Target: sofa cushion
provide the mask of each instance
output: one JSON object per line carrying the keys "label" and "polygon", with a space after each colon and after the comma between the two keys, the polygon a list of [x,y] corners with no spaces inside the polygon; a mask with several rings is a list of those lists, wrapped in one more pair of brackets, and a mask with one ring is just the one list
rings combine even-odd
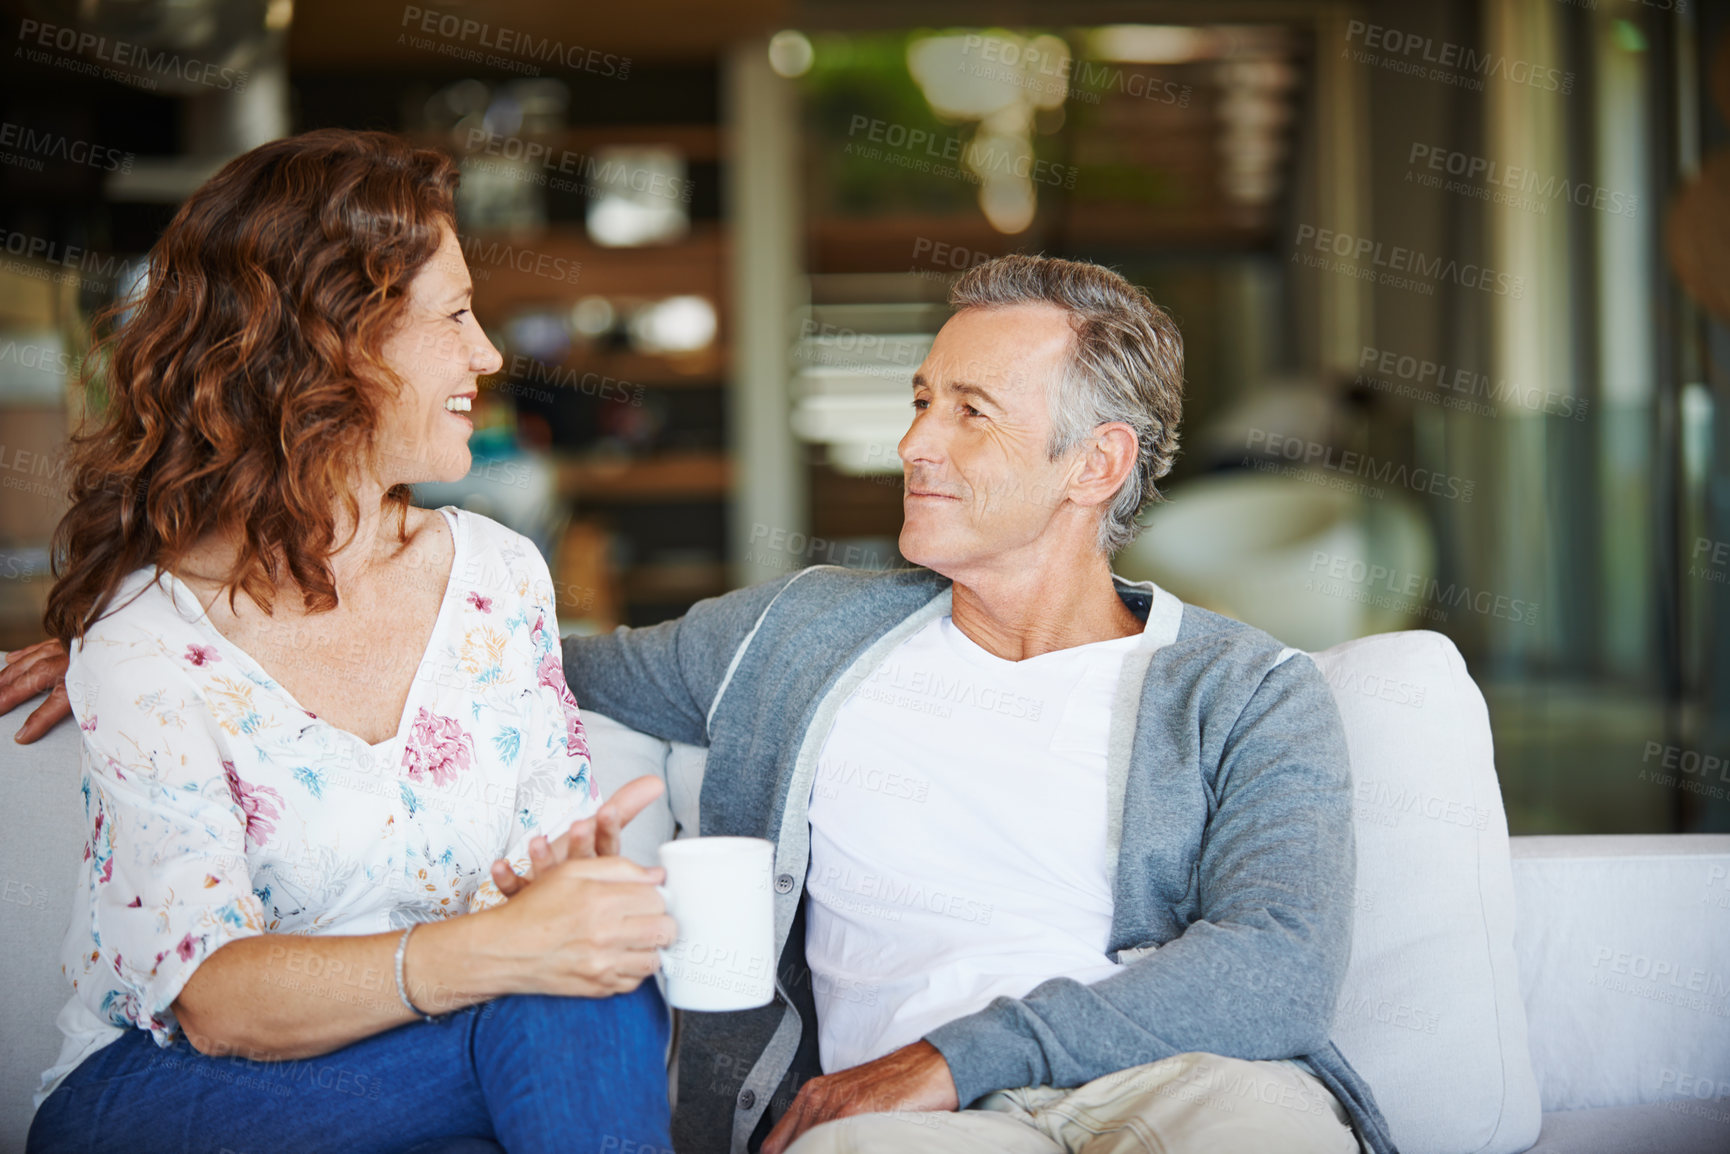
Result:
{"label": "sofa cushion", "polygon": [[1708,1109],[1730,1129],[1730,834],[1532,836],[1516,840],[1513,866],[1519,915],[1516,936],[1534,1066],[1544,1110],[1575,1111],[1684,1099],[1675,1109]]}
{"label": "sofa cushion", "polygon": [[63,1039],[54,1019],[73,991],[60,970],[59,952],[68,927],[75,885],[79,883],[85,827],[80,783],[81,735],[75,723],[62,723],[35,744],[18,746],[11,737],[40,701],[40,697],[0,717],[0,780],[7,783],[6,817],[0,839],[0,955],[7,963],[4,997],[0,997],[0,1150],[22,1150],[42,1072],[55,1063]]}
{"label": "sofa cushion", "polygon": [[[670,743],[629,728],[605,715],[585,710],[583,720],[589,743],[594,781],[604,797],[609,797],[630,780],[647,775],[667,780],[666,764]],[[662,794],[621,831],[621,855],[641,865],[652,867],[659,865],[658,847],[675,836],[675,823],[667,792]]]}
{"label": "sofa cushion", "polygon": [[1676,1101],[1656,1104],[1543,1113],[1541,1133],[1530,1154],[1723,1154],[1730,1149],[1730,1105],[1722,1101]]}
{"label": "sofa cushion", "polygon": [[650,737],[602,714],[584,710],[583,715],[589,739],[595,779],[604,796],[611,796],[620,786],[642,775],[659,776],[667,786],[663,796],[644,809],[622,832],[622,855],[645,866],[659,865],[658,847],[669,839],[698,836],[700,789],[708,751],[704,748]]}
{"label": "sofa cushion", "polygon": [[1331,1037],[1370,1086],[1402,1154],[1508,1154],[1528,1148],[1540,1132],[1540,1105],[1531,1063],[1513,939],[1514,906],[1508,837],[1494,764],[1486,705],[1452,642],[1433,632],[1419,631],[1364,637],[1312,655],[1336,695],[1351,758],[1357,855],[1356,915],[1351,958]]}

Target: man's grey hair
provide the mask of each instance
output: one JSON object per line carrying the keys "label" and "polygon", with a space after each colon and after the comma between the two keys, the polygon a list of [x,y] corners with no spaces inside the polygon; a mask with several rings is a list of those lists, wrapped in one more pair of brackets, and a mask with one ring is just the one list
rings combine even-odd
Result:
{"label": "man's grey hair", "polygon": [[1161,499],[1155,483],[1170,472],[1177,450],[1183,386],[1183,338],[1169,315],[1118,273],[1094,263],[1013,253],[966,270],[953,287],[949,302],[959,310],[1045,303],[1067,312],[1074,335],[1063,373],[1048,389],[1053,428],[1048,451],[1053,462],[1063,457],[1105,423],[1122,422],[1135,431],[1138,447],[1137,463],[1105,511],[1099,527],[1098,545],[1109,557],[1128,545],[1141,530],[1137,517],[1146,504]]}

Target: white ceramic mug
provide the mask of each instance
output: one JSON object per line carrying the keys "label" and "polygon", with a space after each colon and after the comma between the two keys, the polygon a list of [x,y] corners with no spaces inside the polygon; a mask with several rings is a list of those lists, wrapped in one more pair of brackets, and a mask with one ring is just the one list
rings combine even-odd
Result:
{"label": "white ceramic mug", "polygon": [[765,839],[740,837],[698,837],[667,842],[660,847],[660,860],[666,871],[666,885],[658,887],[679,930],[673,946],[660,951],[666,1001],[675,1008],[699,1011],[733,1011],[766,1005],[774,997],[774,933],[773,844]]}

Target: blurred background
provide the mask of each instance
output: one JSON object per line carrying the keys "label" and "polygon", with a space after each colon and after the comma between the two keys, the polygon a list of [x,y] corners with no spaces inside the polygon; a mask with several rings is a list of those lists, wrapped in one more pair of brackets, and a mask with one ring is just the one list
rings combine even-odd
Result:
{"label": "blurred background", "polygon": [[[1730,830],[1730,308],[1730,11],[1698,0],[1436,0],[1426,5],[1265,0],[1238,3],[658,0],[567,7],[516,0],[5,0],[0,136],[0,644],[39,639],[51,530],[64,507],[63,438],[102,393],[79,375],[88,316],[126,289],[178,202],[230,157],[273,137],[323,126],[386,129],[450,152],[463,168],[458,221],[481,319],[506,362],[482,387],[470,477],[417,494],[423,504],[461,503],[530,535],[552,563],[566,632],[662,621],[699,599],[813,564],[894,567],[909,378],[945,317],[948,285],[968,266],[1012,250],[1102,261],[1144,287],[1181,325],[1188,353],[1184,451],[1146,530],[1115,567],[1312,650],[1378,631],[1426,627],[1455,640],[1488,698],[1512,833]],[[1339,686],[1421,706],[1424,686]]]}

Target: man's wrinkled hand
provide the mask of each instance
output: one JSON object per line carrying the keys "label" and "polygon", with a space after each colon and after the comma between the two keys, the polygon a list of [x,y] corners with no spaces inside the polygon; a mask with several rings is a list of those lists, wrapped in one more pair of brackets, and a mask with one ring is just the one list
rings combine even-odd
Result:
{"label": "man's wrinkled hand", "polygon": [[5,654],[5,666],[0,669],[0,716],[7,713],[44,690],[49,690],[49,696],[25,721],[15,734],[14,740],[22,744],[34,742],[71,713],[64,677],[69,664],[67,651],[58,640],[51,639]]}
{"label": "man's wrinkled hand", "polygon": [[775,1125],[761,1147],[762,1154],[780,1154],[809,1129],[830,1121],[860,1113],[935,1111],[958,1110],[957,1092],[947,1064],[941,1053],[923,1039],[866,1064],[810,1080],[800,1090],[789,1110]]}

